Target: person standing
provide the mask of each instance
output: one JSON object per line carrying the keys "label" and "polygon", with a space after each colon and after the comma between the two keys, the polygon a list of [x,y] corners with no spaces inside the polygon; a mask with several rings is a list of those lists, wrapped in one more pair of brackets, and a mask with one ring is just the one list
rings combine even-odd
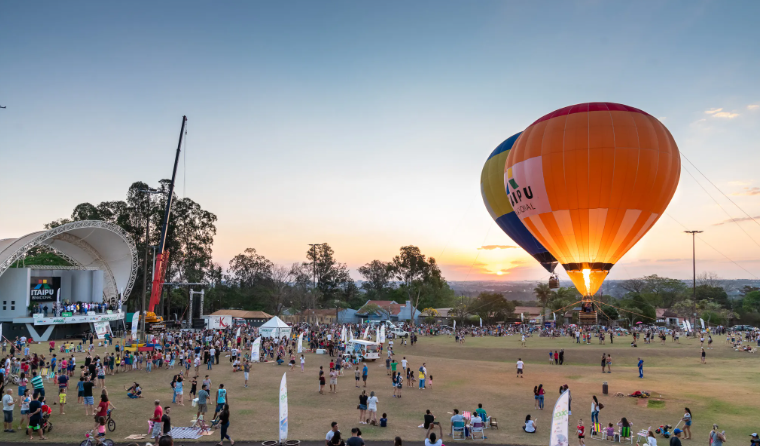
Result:
{"label": "person standing", "polygon": [[12,429],[13,419],[13,414],[15,403],[15,401],[12,395],[12,389],[6,389],[5,394],[2,398],[4,419],[4,432],[9,433],[16,432]]}
{"label": "person standing", "polygon": [[250,361],[246,360],[243,366],[244,376],[244,388],[247,388],[248,386],[249,375],[250,369]]}
{"label": "person standing", "polygon": [[680,429],[676,428],[673,432],[673,437],[670,438],[669,443],[670,446],[682,446],[682,444],[680,440],[680,435],[682,432]]}
{"label": "person standing", "polygon": [[43,435],[43,431],[41,426],[42,422],[42,408],[45,397],[41,395],[30,403],[29,412],[29,427],[28,432],[30,435],[30,440],[34,439],[33,435],[36,430],[39,434],[40,441],[48,439]]}
{"label": "person standing", "polygon": [[606,354],[604,353],[602,353],[601,360],[601,365],[602,373],[605,373],[606,361]]}
{"label": "person standing", "polygon": [[524,363],[523,362],[520,357],[516,363],[517,377],[522,378],[523,378]]}
{"label": "person standing", "polygon": [[639,356],[638,361],[639,378],[643,378],[643,369],[644,361]]}
{"label": "person standing", "polygon": [[427,364],[423,363],[419,370],[419,389],[424,391],[425,387],[425,383],[427,375],[426,365]]}
{"label": "person standing", "polygon": [[217,405],[215,411],[214,417],[223,410],[224,406],[228,404],[227,397],[227,393],[225,387],[224,389],[224,384],[219,384],[219,387],[217,391]]}
{"label": "person standing", "polygon": [[378,399],[375,395],[375,391],[372,391],[367,401],[370,423],[377,425],[377,407]]}
{"label": "person standing", "polygon": [[606,358],[607,370],[608,373],[611,373],[611,365],[612,361],[611,358],[611,354],[608,353]]}
{"label": "person standing", "polygon": [[366,387],[368,375],[368,367],[366,363],[366,361],[363,366],[362,373],[362,378],[365,389]]}
{"label": "person standing", "polygon": [[228,431],[230,423],[229,418],[230,418],[229,405],[225,403],[221,412],[219,416],[221,429],[221,439],[218,445],[222,445],[225,439],[229,440],[232,445],[234,445],[234,442],[228,434]]}
{"label": "person standing", "polygon": [[684,416],[682,418],[685,424],[683,430],[685,435],[684,436],[685,439],[691,439],[692,436],[691,431],[692,419],[692,415],[690,410],[687,406],[684,410],[685,410]]}
{"label": "person standing", "polygon": [[719,432],[718,430],[719,428],[717,424],[713,424],[713,428],[709,436],[711,446],[723,446],[724,441],[727,441],[725,435],[725,431]]}
{"label": "person standing", "polygon": [[198,400],[198,409],[196,419],[202,415],[206,416],[204,415],[207,411],[207,400],[209,397],[208,389],[207,385],[203,384],[201,391],[199,391],[197,396]]}
{"label": "person standing", "polygon": [[599,423],[599,421],[598,417],[600,409],[600,405],[596,396],[593,396],[593,399],[591,405],[591,417],[592,425],[595,423]]}

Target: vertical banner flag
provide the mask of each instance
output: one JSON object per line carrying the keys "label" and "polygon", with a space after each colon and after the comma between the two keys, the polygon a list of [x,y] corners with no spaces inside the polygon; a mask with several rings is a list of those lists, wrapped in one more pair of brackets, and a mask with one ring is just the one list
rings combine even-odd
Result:
{"label": "vertical banner flag", "polygon": [[297,343],[297,353],[303,353],[303,345],[302,347],[303,337],[304,333],[303,332],[299,335]]}
{"label": "vertical banner flag", "polygon": [[354,332],[353,328],[349,331],[350,335],[350,340],[354,340]]}
{"label": "vertical banner flag", "polygon": [[705,324],[703,319],[701,318],[700,317],[701,326],[704,331],[705,328]]}
{"label": "vertical banner flag", "polygon": [[279,440],[280,444],[284,444],[287,440],[288,432],[288,407],[286,373],[284,373],[280,384],[279,401]]}
{"label": "vertical banner flag", "polygon": [[454,320],[453,325],[453,329],[456,330],[456,320]]}
{"label": "vertical banner flag", "polygon": [[368,339],[369,329],[371,327],[367,326],[364,332],[362,338],[364,339]]}
{"label": "vertical banner flag", "polygon": [[482,318],[480,318],[480,326],[481,328],[483,324],[482,323]]}
{"label": "vertical banner flag", "polygon": [[260,356],[260,351],[261,337],[257,337],[253,343],[251,351],[251,361],[254,362],[259,362]]}
{"label": "vertical banner flag", "polygon": [[346,342],[347,335],[346,328],[347,327],[343,326],[341,332],[341,339],[340,337],[341,342]]}
{"label": "vertical banner flag", "polygon": [[132,317],[131,334],[133,339],[137,339],[137,337],[138,325],[140,316],[139,312],[135,312]]}
{"label": "vertical banner flag", "polygon": [[241,327],[238,327],[236,334],[236,337],[240,337],[241,335]]}
{"label": "vertical banner flag", "polygon": [[386,329],[385,325],[382,325],[380,330],[379,337],[379,343],[385,343],[386,339]]}
{"label": "vertical banner flag", "polygon": [[570,391],[568,390],[561,394],[556,403],[553,412],[552,425],[550,435],[550,446],[568,446],[569,442],[568,431],[568,424],[569,414],[568,410]]}
{"label": "vertical banner flag", "polygon": [[522,312],[520,315],[520,317],[522,322],[524,322],[524,316]]}

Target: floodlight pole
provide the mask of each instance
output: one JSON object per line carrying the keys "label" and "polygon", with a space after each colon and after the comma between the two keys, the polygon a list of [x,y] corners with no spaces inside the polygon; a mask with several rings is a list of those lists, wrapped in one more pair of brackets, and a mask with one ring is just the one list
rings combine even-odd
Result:
{"label": "floodlight pole", "polygon": [[[313,253],[313,279],[314,284],[313,291],[313,304],[316,308],[316,297],[317,279],[316,270],[317,252],[316,247],[325,245],[327,243],[318,243],[316,244],[308,244],[312,247]],[[314,313],[314,309],[312,309],[312,315],[316,320],[316,316]]]}
{"label": "floodlight pole", "polygon": [[693,326],[696,327],[696,264],[695,257],[696,259],[695,248],[695,238],[696,234],[704,232],[703,231],[699,231],[693,230],[695,231],[683,231],[692,235],[693,241],[693,322]]}

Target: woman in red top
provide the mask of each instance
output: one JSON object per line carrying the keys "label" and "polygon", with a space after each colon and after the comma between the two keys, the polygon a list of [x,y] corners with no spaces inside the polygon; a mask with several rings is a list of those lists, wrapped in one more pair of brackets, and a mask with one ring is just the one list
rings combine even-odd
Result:
{"label": "woman in red top", "polygon": [[96,427],[99,426],[99,418],[102,417],[107,418],[107,415],[109,408],[114,409],[116,408],[110,403],[108,398],[106,394],[101,394],[101,402],[98,404],[94,418],[95,419]]}

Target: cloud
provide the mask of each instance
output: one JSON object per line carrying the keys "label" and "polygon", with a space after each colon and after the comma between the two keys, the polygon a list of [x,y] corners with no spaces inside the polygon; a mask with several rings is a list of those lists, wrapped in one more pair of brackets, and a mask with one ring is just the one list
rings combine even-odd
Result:
{"label": "cloud", "polygon": [[484,245],[477,249],[480,250],[496,250],[513,248],[517,248],[517,246],[507,245]]}
{"label": "cloud", "polygon": [[745,217],[730,219],[725,220],[721,222],[712,225],[715,226],[719,226],[727,223],[738,222],[757,220],[760,220],[760,216],[757,216],[753,217]]}
{"label": "cloud", "polygon": [[753,181],[731,181],[727,184],[735,186],[747,186],[753,183],[751,182]]}
{"label": "cloud", "polygon": [[711,117],[732,119],[739,116],[739,113],[734,113],[723,111],[723,108],[715,108],[704,111],[704,113],[713,116]]}
{"label": "cloud", "polygon": [[755,110],[760,108],[760,105],[758,104],[749,104],[751,105],[747,105],[747,109],[750,110]]}
{"label": "cloud", "polygon": [[732,193],[731,195],[738,196],[749,196],[760,195],[760,187],[744,187],[744,191]]}
{"label": "cloud", "polygon": [[669,263],[680,262],[689,260],[690,261],[692,259],[682,258],[671,258],[667,259],[658,259],[657,262],[665,262]]}

